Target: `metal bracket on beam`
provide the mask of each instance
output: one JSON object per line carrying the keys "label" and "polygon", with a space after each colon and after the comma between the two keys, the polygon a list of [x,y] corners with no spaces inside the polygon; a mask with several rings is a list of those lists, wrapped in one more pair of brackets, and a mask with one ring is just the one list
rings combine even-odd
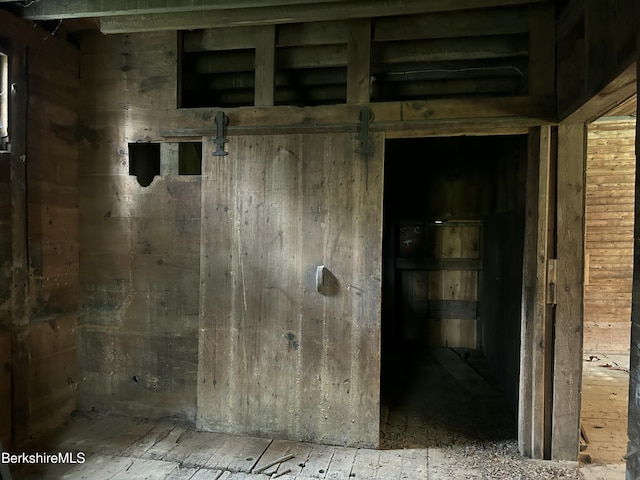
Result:
{"label": "metal bracket on beam", "polygon": [[225,151],[224,146],[229,140],[224,136],[224,128],[229,124],[229,119],[227,115],[222,111],[218,111],[215,116],[216,130],[216,137],[214,141],[217,147],[213,154],[215,156],[225,156],[229,153]]}

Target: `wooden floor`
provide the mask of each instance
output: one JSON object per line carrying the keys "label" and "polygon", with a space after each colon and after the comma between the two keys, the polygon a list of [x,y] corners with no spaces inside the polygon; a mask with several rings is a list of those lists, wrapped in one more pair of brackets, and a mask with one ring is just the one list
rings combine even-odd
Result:
{"label": "wooden floor", "polygon": [[582,459],[595,464],[602,464],[623,463],[627,450],[627,433],[629,378],[629,355],[617,355],[592,353],[584,355],[583,368],[582,401],[581,423],[588,443],[583,439]]}
{"label": "wooden floor", "polygon": [[14,479],[84,479],[209,480],[263,479],[277,476],[283,480],[314,478],[338,479],[345,478],[427,478],[428,451],[408,450],[383,452],[378,450],[356,449],[262,438],[213,433],[197,432],[187,425],[170,422],[155,422],[108,416],[76,415],[68,427],[54,439],[55,446],[46,451],[82,452],[87,455],[86,463],[75,465],[31,465],[13,469]]}
{"label": "wooden floor", "polygon": [[[387,395],[387,407],[381,431],[382,448],[378,450],[349,448],[281,440],[194,431],[193,426],[169,421],[147,420],[95,414],[74,414],[65,427],[46,443],[34,448],[34,452],[51,454],[80,452],[86,455],[85,463],[11,465],[14,480],[108,480],[134,479],[157,480],[261,480],[276,478],[283,480],[339,479],[396,480],[406,479],[413,480],[512,479],[581,478],[576,466],[539,464],[520,457],[512,433],[512,421],[495,421],[500,415],[504,416],[503,406],[495,402],[495,391],[475,373],[453,351],[442,351],[425,358],[425,362],[406,375],[398,375]],[[407,382],[411,378],[424,380],[401,389],[398,383]]]}

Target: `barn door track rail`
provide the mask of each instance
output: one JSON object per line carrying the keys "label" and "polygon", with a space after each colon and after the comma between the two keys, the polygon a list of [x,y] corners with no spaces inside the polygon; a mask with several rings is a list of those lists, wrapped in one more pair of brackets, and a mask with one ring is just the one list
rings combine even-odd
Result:
{"label": "barn door track rail", "polygon": [[359,145],[356,151],[356,153],[360,154],[366,157],[373,153],[373,145],[370,139],[369,133],[370,131],[370,125],[373,121],[375,116],[373,110],[368,106],[363,106],[360,111],[359,116],[359,122],[358,137]]}
{"label": "barn door track rail", "polygon": [[213,140],[217,147],[213,154],[215,156],[225,156],[229,154],[225,151],[224,147],[228,140],[225,136],[225,128],[229,122],[229,117],[222,111],[218,111],[215,116],[216,130],[216,138]]}

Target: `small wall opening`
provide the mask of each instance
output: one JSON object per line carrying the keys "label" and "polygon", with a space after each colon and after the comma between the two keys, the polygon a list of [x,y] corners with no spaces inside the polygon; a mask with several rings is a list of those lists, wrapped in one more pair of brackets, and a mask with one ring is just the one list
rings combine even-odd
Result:
{"label": "small wall opening", "polygon": [[131,143],[128,145],[129,155],[129,174],[135,176],[138,182],[141,186],[146,187],[150,185],[156,175],[160,175],[161,156],[160,143]]}

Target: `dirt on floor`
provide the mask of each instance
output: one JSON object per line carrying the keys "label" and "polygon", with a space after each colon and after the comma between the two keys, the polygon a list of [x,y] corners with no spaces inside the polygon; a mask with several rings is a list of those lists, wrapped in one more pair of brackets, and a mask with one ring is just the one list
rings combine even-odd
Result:
{"label": "dirt on floor", "polygon": [[[510,411],[498,389],[493,395],[488,388],[481,389],[481,395],[465,386],[428,352],[421,351],[408,353],[404,351],[398,363],[391,365],[392,371],[387,375],[381,431],[381,449],[426,448],[429,452],[429,478],[440,479],[509,480],[584,479],[577,462],[563,463],[530,460],[520,455],[517,445],[517,422],[515,413]],[[485,374],[482,368],[477,368],[480,360],[474,366],[480,373]],[[487,378],[488,385],[492,385],[492,379]]]}

